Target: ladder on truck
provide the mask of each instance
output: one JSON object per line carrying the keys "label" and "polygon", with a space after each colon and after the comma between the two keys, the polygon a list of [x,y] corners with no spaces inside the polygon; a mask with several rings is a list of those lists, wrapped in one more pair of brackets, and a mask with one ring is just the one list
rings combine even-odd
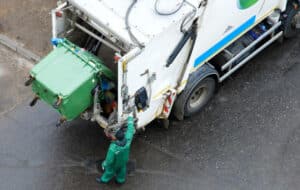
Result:
{"label": "ladder on truck", "polygon": [[218,82],[222,82],[239,69],[258,54],[274,42],[279,39],[283,37],[284,32],[280,30],[282,23],[281,21],[273,22],[269,19],[265,19],[247,32],[236,41],[224,49],[221,53],[211,60],[211,64],[215,66],[215,67],[221,74]]}

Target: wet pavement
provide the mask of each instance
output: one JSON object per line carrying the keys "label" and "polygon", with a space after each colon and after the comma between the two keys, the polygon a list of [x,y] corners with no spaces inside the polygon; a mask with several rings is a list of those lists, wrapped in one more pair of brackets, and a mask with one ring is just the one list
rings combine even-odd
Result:
{"label": "wet pavement", "polygon": [[133,143],[131,157],[137,164],[135,173],[128,177],[127,183],[120,188],[113,183],[106,185],[96,184],[95,177],[99,175],[95,165],[96,161],[104,157],[109,143],[103,136],[103,131],[94,124],[78,120],[67,124],[61,128],[54,127],[59,115],[43,103],[38,103],[33,109],[28,106],[31,94],[29,89],[22,87],[30,63],[0,45],[0,189],[12,190],[57,189],[196,189],[244,189],[262,189],[266,190],[299,189],[300,185],[300,52],[300,37],[281,44],[275,44],[242,69],[222,85],[217,95],[204,111],[193,117],[182,122],[172,120],[169,130],[162,129],[155,124],[151,124],[144,133],[137,135]]}

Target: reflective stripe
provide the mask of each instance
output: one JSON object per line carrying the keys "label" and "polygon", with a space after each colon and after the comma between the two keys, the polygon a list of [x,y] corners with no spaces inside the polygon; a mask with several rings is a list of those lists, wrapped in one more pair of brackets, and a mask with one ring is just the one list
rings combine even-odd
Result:
{"label": "reflective stripe", "polygon": [[208,59],[220,50],[225,46],[236,38],[240,35],[245,31],[251,27],[255,22],[256,18],[256,16],[253,16],[243,24],[228,35],[223,39],[216,44],[204,53],[197,58],[194,63],[194,67],[196,67]]}

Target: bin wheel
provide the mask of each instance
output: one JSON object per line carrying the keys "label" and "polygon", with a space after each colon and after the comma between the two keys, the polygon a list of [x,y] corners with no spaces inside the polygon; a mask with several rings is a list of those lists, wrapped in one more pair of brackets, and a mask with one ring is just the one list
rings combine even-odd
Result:
{"label": "bin wheel", "polygon": [[295,37],[300,30],[298,29],[297,28],[297,22],[300,18],[300,14],[299,9],[294,6],[295,5],[291,4],[292,3],[288,4],[283,25],[284,37],[286,38],[290,38]]}

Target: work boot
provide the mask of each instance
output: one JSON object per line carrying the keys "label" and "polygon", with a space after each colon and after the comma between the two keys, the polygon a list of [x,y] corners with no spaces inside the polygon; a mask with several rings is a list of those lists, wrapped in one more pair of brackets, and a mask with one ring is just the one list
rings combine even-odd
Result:
{"label": "work boot", "polygon": [[103,182],[101,179],[101,177],[96,177],[96,181],[99,183],[103,184],[107,184],[109,182]]}
{"label": "work boot", "polygon": [[121,182],[120,182],[117,180],[115,180],[115,183],[118,185],[122,185],[127,181]]}

